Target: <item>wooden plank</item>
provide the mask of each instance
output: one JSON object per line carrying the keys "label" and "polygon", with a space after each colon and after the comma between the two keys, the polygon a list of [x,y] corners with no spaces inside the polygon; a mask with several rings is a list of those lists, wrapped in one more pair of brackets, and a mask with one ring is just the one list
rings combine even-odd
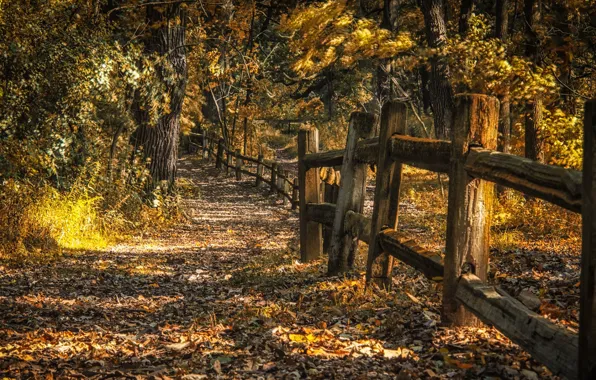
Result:
{"label": "wooden plank", "polygon": [[203,154],[202,158],[205,160],[208,160],[209,158],[209,149],[210,141],[209,137],[205,136],[202,142]]}
{"label": "wooden plank", "polygon": [[582,174],[578,171],[552,165],[543,164],[523,157],[482,148],[472,147],[469,152],[465,164],[465,168],[469,175],[486,180],[520,191],[524,193],[550,202],[575,212],[581,212],[582,198]]}
{"label": "wooden plank", "polygon": [[369,138],[377,121],[374,115],[360,112],[355,112],[351,115],[344,156],[341,170],[342,176],[336,207],[329,248],[328,275],[335,275],[346,272],[352,267],[354,256],[358,246],[358,239],[346,234],[344,225],[346,211],[362,212],[363,200],[365,193],[367,165],[362,163],[357,163],[355,157],[358,139]]}
{"label": "wooden plank", "polygon": [[[335,150],[319,153],[314,153],[306,155],[304,159],[304,162],[307,168],[324,167],[333,167],[342,165],[344,154],[344,149],[339,150]],[[358,143],[356,151],[356,161],[372,164],[376,163],[378,147],[378,138],[375,137],[361,141]]]}
{"label": "wooden plank", "polygon": [[415,241],[396,231],[391,229],[386,229],[380,232],[379,237],[380,243],[384,251],[401,261],[411,266],[421,272],[430,279],[438,280],[443,278],[444,273],[444,268],[441,256],[437,253],[433,253],[426,250],[419,246]]}
{"label": "wooden plank", "polygon": [[371,227],[371,218],[367,217],[360,213],[349,210],[345,216],[345,231],[352,236],[357,237],[362,241],[368,244],[370,243]]}
{"label": "wooden plank", "polygon": [[[360,240],[368,244],[370,240],[371,219],[353,211],[347,211],[344,224],[346,233],[349,233],[353,236],[358,236]],[[307,206],[307,213],[310,220],[328,226],[332,226],[334,220],[336,205],[329,203],[322,203],[318,204],[310,203]]]}
{"label": "wooden plank", "polygon": [[371,240],[368,253],[366,277],[367,283],[375,283],[378,287],[391,288],[391,272],[393,265],[393,257],[383,251],[378,238],[379,231],[387,227],[396,229],[398,219],[399,191],[401,183],[402,165],[393,161],[390,155],[390,137],[395,133],[405,133],[407,120],[406,108],[404,104],[392,101],[387,103],[383,106],[381,117],[381,126],[379,140],[374,205],[371,228]]}
{"label": "wooden plank", "polygon": [[300,229],[300,246],[301,262],[307,262],[318,259],[322,253],[322,229],[320,224],[315,222],[309,221],[306,211],[306,203],[320,203],[320,197],[319,191],[320,187],[320,181],[318,168],[313,168],[309,170],[304,161],[305,156],[309,153],[317,153],[319,148],[318,129],[300,129],[298,136],[299,179]]}
{"label": "wooden plank", "polygon": [[[322,172],[326,169],[326,175],[321,174],[322,179],[323,197],[323,203],[335,204],[333,184],[329,182],[333,180],[335,176],[330,173],[334,172],[332,168],[322,168],[321,171]],[[323,252],[328,254],[331,241],[332,231],[332,223],[329,225],[323,225]]]}
{"label": "wooden plank", "polygon": [[287,201],[287,193],[285,177],[286,173],[284,168],[280,169],[279,184],[278,188],[280,189],[280,196],[282,199],[282,205],[286,205]]}
{"label": "wooden plank", "polygon": [[318,223],[328,226],[332,226],[333,224],[336,206],[335,204],[329,203],[308,203],[306,206],[306,213],[309,220]]}
{"label": "wooden plank", "polygon": [[[379,234],[379,242],[385,252],[420,271],[426,276],[431,279],[437,280],[443,277],[444,269],[441,257],[438,253],[432,253],[422,248],[414,241],[399,233],[394,230],[386,229]],[[348,211],[345,216],[344,224],[345,232],[352,236],[356,236],[365,243],[369,243],[371,238],[371,219],[353,211]],[[329,203],[316,204],[310,203],[307,206],[307,213],[310,219],[327,226],[333,226],[336,211],[336,205]]]}
{"label": "wooden plank", "polygon": [[468,326],[479,323],[473,315],[465,310],[455,297],[458,281],[464,266],[469,266],[472,272],[483,281],[487,279],[490,225],[494,200],[494,184],[483,180],[470,177],[465,169],[466,156],[472,144],[478,144],[489,149],[496,149],[499,111],[499,103],[496,98],[480,95],[463,94],[455,97],[455,113],[454,117],[451,166],[449,174],[449,186],[444,278],[442,319],[445,324]]}
{"label": "wooden plank", "polygon": [[223,165],[224,144],[224,140],[220,138],[218,141],[218,144],[216,156],[216,168],[221,170]]}
{"label": "wooden plank", "polygon": [[570,379],[577,379],[578,336],[567,329],[552,322],[531,311],[520,302],[499,289],[486,285],[483,280],[470,273],[462,275],[457,286],[456,298],[482,321],[496,328],[514,342],[518,344],[534,358],[548,367],[554,374],[565,376]]}
{"label": "wooden plank", "polygon": [[451,153],[451,141],[412,137],[405,135],[396,134],[391,137],[391,150],[390,154],[393,159],[402,163],[438,172],[447,173],[449,170],[449,164]]}
{"label": "wooden plank", "polygon": [[240,154],[240,150],[238,148],[235,153],[235,157],[236,161],[235,162],[235,169],[236,180],[239,181],[242,179],[242,175],[241,171],[243,164],[243,162]]}
{"label": "wooden plank", "polygon": [[298,194],[298,189],[299,185],[298,182],[298,178],[294,178],[293,182],[292,191],[292,200],[291,198],[292,205],[291,209],[294,210],[296,210],[298,206],[299,201]]}
{"label": "wooden plank", "polygon": [[584,152],[583,175],[583,190],[585,197],[582,212],[582,249],[580,287],[580,304],[579,379],[586,380],[596,378],[596,245],[596,99],[585,103],[584,126]]}
{"label": "wooden plank", "polygon": [[257,160],[256,179],[255,187],[259,187],[262,183],[263,171],[264,170],[263,165],[263,155],[259,153]]}
{"label": "wooden plank", "polygon": [[230,169],[233,165],[232,166],[233,155],[231,151],[228,150],[226,151],[227,155],[226,172],[227,175],[229,175]]}
{"label": "wooden plank", "polygon": [[211,157],[215,154],[213,153],[214,147],[214,145],[215,139],[212,137],[209,138],[208,151],[208,158],[210,161]]}
{"label": "wooden plank", "polygon": [[277,191],[277,182],[278,166],[277,162],[273,162],[271,166],[270,181],[270,189],[269,193],[274,195]]}

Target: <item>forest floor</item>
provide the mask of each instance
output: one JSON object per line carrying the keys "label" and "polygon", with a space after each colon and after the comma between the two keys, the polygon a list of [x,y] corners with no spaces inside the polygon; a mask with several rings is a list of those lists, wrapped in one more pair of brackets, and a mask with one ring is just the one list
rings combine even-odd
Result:
{"label": "forest floor", "polygon": [[[0,378],[174,378],[191,379],[214,378],[396,378],[400,379],[435,378],[550,378],[550,372],[493,328],[446,328],[440,326],[440,287],[404,265],[396,266],[392,292],[364,288],[362,256],[354,273],[344,277],[327,277],[325,260],[303,265],[298,262],[298,216],[265,190],[255,188],[252,180],[236,181],[213,168],[213,164],[187,157],[181,159],[179,172],[184,181],[197,187],[184,187],[183,206],[187,221],[169,229],[97,252],[70,253],[51,263],[17,268],[0,266]],[[544,259],[544,253],[522,250],[495,253],[496,268],[511,265],[518,281],[541,289],[540,281],[550,281],[545,298],[560,279],[548,272],[567,268],[567,273],[574,273],[576,264],[562,259]],[[560,278],[563,287],[573,287],[568,276]],[[405,226],[415,231],[421,227],[405,219]],[[574,310],[561,305],[560,310]]]}

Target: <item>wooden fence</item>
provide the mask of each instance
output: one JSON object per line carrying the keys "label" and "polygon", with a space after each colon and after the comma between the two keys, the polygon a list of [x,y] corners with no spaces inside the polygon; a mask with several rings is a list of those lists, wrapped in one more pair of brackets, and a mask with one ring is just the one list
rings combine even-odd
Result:
{"label": "wooden fence", "polygon": [[[585,107],[583,172],[539,163],[518,156],[496,152],[499,102],[494,98],[482,95],[458,95],[451,141],[417,138],[406,135],[406,106],[393,101],[382,107],[380,137],[369,137],[376,118],[366,113],[352,113],[345,150],[319,152],[318,130],[299,130],[298,141],[299,167],[297,180],[291,181],[281,172],[286,184],[279,186],[279,166],[234,153],[236,172],[256,176],[257,180],[269,183],[272,191],[281,193],[290,200],[293,208],[300,207],[300,255],[303,262],[318,259],[325,251],[329,257],[329,274],[340,273],[350,268],[360,240],[368,244],[367,282],[390,288],[393,260],[397,259],[415,268],[431,279],[443,282],[443,323],[453,325],[475,325],[480,321],[494,326],[556,374],[572,379],[596,379],[596,101],[587,102]],[[490,226],[495,184],[511,188],[583,215],[579,335],[533,312],[502,290],[486,284],[488,270]],[[424,250],[412,239],[397,231],[402,170],[404,164],[450,175],[445,256]],[[373,214],[370,219],[362,214],[367,164],[377,166]],[[223,160],[223,152],[230,153],[221,143],[216,157],[229,169],[231,164]],[[242,168],[246,160],[257,164],[256,173]],[[268,179],[261,174],[264,167],[271,171]],[[293,190],[291,195],[285,190],[289,182]],[[328,180],[323,187],[321,178]],[[340,167],[340,172],[330,169]]]}
{"label": "wooden fence", "polygon": [[284,169],[281,164],[276,161],[265,160],[261,153],[256,157],[251,157],[240,154],[240,150],[233,150],[227,147],[223,139],[212,133],[206,133],[200,135],[201,143],[199,146],[199,154],[206,160],[214,160],[216,169],[225,170],[226,174],[234,174],[237,181],[242,179],[244,175],[255,178],[255,186],[260,187],[268,185],[270,194],[276,195],[280,198],[293,209],[298,208],[298,178],[291,178],[290,172]]}

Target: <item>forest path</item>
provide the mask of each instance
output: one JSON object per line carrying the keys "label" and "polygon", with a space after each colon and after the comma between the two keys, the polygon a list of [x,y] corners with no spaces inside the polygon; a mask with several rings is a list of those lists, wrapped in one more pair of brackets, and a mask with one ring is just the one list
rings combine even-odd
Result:
{"label": "forest path", "polygon": [[213,168],[213,163],[184,157],[180,162],[180,176],[197,187],[183,186],[183,206],[189,220],[166,231],[102,251],[68,254],[54,263],[13,269],[0,267],[0,377],[173,378],[396,378],[403,379],[439,376],[459,378],[518,373],[520,361],[525,366],[528,356],[492,329],[441,329],[437,328],[439,299],[435,286],[405,266],[399,266],[395,277],[396,289],[391,292],[364,290],[362,271],[344,278],[326,277],[324,260],[306,265],[297,262],[297,214],[279,205],[276,197],[267,197],[266,189],[255,189],[252,179],[238,182]]}

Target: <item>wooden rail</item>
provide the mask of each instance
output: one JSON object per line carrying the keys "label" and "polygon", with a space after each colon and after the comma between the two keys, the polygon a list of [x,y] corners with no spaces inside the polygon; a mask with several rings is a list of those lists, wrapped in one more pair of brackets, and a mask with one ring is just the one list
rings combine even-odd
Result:
{"label": "wooden rail", "polygon": [[[544,364],[555,374],[569,378],[592,379],[596,376],[596,231],[596,101],[587,102],[585,116],[585,158],[583,174],[574,170],[543,164],[513,155],[495,152],[499,105],[496,99],[481,95],[458,95],[456,99],[453,139],[449,141],[417,138],[405,135],[406,108],[398,103],[387,103],[382,111],[380,137],[355,141],[358,125],[351,123],[344,151],[318,152],[318,145],[309,153],[303,152],[299,159],[301,169],[300,181],[309,173],[314,182],[301,185],[300,190],[307,193],[319,190],[318,175],[321,167],[342,166],[338,200],[344,197],[344,204],[336,204],[329,184],[324,185],[325,203],[317,193],[301,203],[301,257],[306,261],[320,256],[320,235],[308,233],[318,224],[333,232],[329,246],[329,274],[350,270],[350,255],[355,249],[349,242],[359,240],[369,244],[367,282],[390,288],[392,263],[394,258],[411,266],[433,280],[443,280],[443,323],[454,325],[474,325],[483,322],[494,326]],[[534,313],[502,290],[486,284],[489,247],[490,217],[495,184],[511,188],[582,214],[584,222],[581,285],[580,336]],[[449,174],[449,192],[445,257],[423,249],[413,240],[398,232],[398,210],[402,164]],[[353,180],[355,171],[362,164],[377,164],[376,183],[373,217],[369,219],[357,211],[358,191],[362,182]],[[328,171],[322,171],[322,178],[328,177]]]}
{"label": "wooden rail", "polygon": [[510,154],[503,153],[476,147],[470,149],[465,164],[466,171],[473,177],[487,180],[522,192],[529,195],[542,199],[577,213],[581,212],[582,202],[582,174],[578,171],[541,163],[525,158]]}
{"label": "wooden rail", "polygon": [[[294,188],[297,178],[291,178],[277,162],[273,161],[265,161],[261,155],[255,158],[250,156],[242,155],[239,150],[234,151],[226,146],[224,140],[213,134],[206,133],[199,136],[202,136],[201,155],[205,160],[215,159],[215,167],[221,170],[225,168],[226,174],[230,174],[230,170],[233,171],[237,180],[241,180],[243,175],[255,178],[255,186],[259,187],[265,184],[271,189],[271,193],[278,194],[283,200],[284,204],[288,202],[292,209],[296,209],[298,205],[297,192]],[[265,170],[269,170],[269,176],[265,176]],[[217,151],[213,149],[217,140]],[[254,168],[254,172],[249,169]]]}
{"label": "wooden rail", "polygon": [[[217,167],[229,173],[231,167],[239,180],[244,175],[256,177],[255,186],[266,185],[295,209],[300,205],[300,253],[302,262],[318,259],[325,251],[329,254],[328,270],[331,275],[351,269],[359,239],[368,244],[367,282],[390,288],[393,259],[403,261],[433,280],[443,282],[443,323],[450,325],[474,325],[483,322],[494,326],[544,364],[555,374],[572,379],[596,379],[596,100],[586,103],[584,134],[584,172],[539,163],[520,157],[495,151],[499,105],[496,99],[481,95],[457,95],[453,137],[451,141],[417,138],[406,135],[406,106],[395,102],[387,103],[382,109],[380,137],[371,138],[367,135],[376,121],[371,115],[356,113],[352,115],[345,149],[319,153],[318,130],[300,129],[298,138],[299,166],[298,178],[293,178],[276,162],[242,155],[227,148],[221,139],[208,134],[202,135],[202,154],[205,159],[215,158]],[[495,184],[511,188],[582,214],[583,226],[579,335],[534,313],[502,290],[486,284],[489,251],[490,219]],[[423,249],[413,240],[398,231],[398,210],[403,164],[449,174],[449,191],[445,256]],[[363,196],[367,165],[377,165],[374,208],[372,218],[362,215]],[[334,169],[341,166],[341,172]]]}

